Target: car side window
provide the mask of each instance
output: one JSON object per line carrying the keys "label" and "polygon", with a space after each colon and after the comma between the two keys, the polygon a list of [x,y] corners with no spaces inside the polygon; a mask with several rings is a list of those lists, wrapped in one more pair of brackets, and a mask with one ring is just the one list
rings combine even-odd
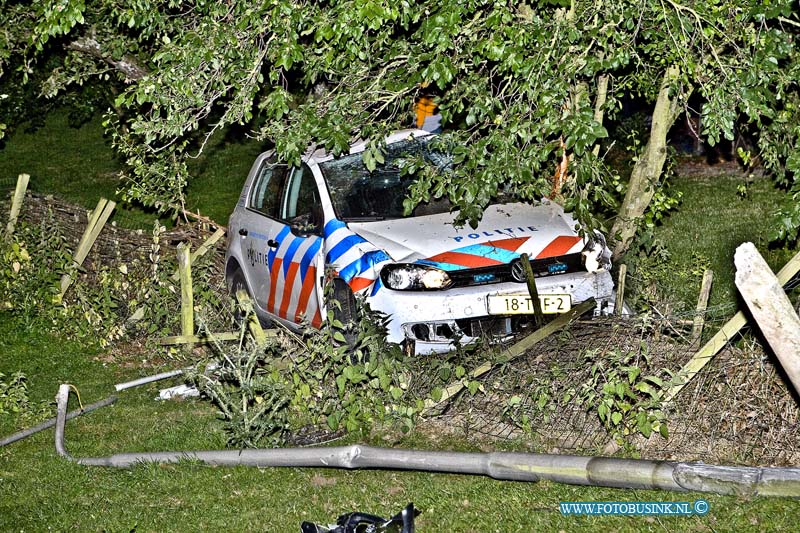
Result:
{"label": "car side window", "polygon": [[323,224],[323,213],[316,181],[311,170],[306,164],[292,168],[285,189],[280,218],[296,229],[302,232],[319,234]]}
{"label": "car side window", "polygon": [[288,172],[288,167],[285,165],[279,165],[267,162],[262,166],[256,179],[251,195],[249,207],[271,217],[277,218],[279,214],[279,209],[282,189]]}

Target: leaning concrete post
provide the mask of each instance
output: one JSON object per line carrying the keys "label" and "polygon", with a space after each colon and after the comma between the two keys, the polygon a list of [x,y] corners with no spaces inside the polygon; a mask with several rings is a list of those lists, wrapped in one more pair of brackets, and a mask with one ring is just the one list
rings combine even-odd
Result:
{"label": "leaning concrete post", "polygon": [[797,392],[800,393],[800,319],[792,306],[781,285],[753,244],[745,243],[737,248],[734,259],[736,270],[735,282],[750,311]]}

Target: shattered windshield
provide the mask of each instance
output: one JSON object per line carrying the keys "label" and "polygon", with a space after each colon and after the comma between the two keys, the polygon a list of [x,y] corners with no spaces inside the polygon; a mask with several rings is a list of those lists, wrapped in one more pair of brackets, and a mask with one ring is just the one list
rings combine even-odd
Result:
{"label": "shattered windshield", "polygon": [[[371,172],[366,168],[361,153],[347,155],[319,164],[326,179],[334,207],[338,217],[344,221],[375,220],[404,217],[403,201],[408,195],[409,189],[415,179],[414,175],[402,172],[403,167],[408,164],[412,158],[422,157],[443,171],[450,166],[450,155],[432,150],[428,145],[428,139],[410,139],[390,144],[386,148],[384,165],[379,164],[375,170]],[[419,216],[450,212],[451,204],[446,200],[432,201],[426,204],[420,204],[410,216]]]}

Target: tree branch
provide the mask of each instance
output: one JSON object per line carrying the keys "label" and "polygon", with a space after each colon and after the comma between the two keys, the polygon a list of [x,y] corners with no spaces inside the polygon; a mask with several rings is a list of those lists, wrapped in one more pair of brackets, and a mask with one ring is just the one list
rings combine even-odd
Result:
{"label": "tree branch", "polygon": [[125,55],[120,59],[115,59],[109,54],[104,51],[100,43],[96,38],[94,31],[88,35],[77,39],[69,43],[66,47],[67,49],[87,54],[103,61],[120,71],[126,76],[126,82],[138,81],[147,75],[148,71],[131,55]]}

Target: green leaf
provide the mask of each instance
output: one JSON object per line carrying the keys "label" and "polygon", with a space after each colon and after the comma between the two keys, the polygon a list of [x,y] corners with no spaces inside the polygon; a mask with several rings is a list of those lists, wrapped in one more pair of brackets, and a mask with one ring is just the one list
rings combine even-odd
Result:
{"label": "green leaf", "polygon": [[643,378],[643,379],[652,383],[660,388],[664,388],[664,383],[662,379],[656,376],[647,376]]}
{"label": "green leaf", "polygon": [[325,418],[329,428],[333,431],[337,431],[339,427],[340,421],[339,415],[336,413],[332,413]]}
{"label": "green leaf", "polygon": [[646,419],[644,419],[637,423],[637,428],[642,435],[646,438],[649,438],[652,432],[652,426],[650,422]]}
{"label": "green leaf", "polygon": [[616,385],[615,390],[616,395],[621,399],[624,397],[627,389],[626,385],[622,382],[618,382]]}
{"label": "green leaf", "polygon": [[443,389],[439,387],[434,387],[431,391],[431,397],[433,401],[438,403],[441,399],[443,395]]}

